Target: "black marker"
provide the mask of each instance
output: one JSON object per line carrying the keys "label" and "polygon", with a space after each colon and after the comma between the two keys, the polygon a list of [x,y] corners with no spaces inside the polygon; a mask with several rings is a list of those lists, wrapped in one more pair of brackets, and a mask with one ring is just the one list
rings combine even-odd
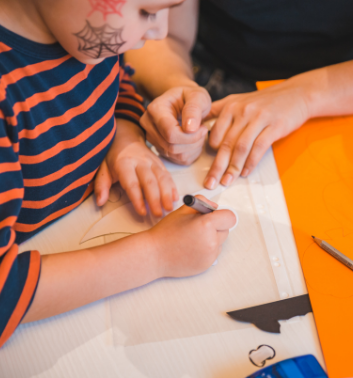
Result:
{"label": "black marker", "polygon": [[204,214],[212,212],[216,210],[218,210],[207,203],[197,198],[192,195],[185,195],[183,199],[184,204]]}

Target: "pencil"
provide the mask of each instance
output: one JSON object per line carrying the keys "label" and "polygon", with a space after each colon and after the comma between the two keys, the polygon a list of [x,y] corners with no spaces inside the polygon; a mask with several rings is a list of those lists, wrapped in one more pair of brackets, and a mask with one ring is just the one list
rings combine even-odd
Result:
{"label": "pencil", "polygon": [[316,244],[333,257],[340,262],[350,269],[353,270],[353,261],[349,258],[340,252],[328,243],[327,242],[315,237],[316,236],[312,236],[313,239]]}

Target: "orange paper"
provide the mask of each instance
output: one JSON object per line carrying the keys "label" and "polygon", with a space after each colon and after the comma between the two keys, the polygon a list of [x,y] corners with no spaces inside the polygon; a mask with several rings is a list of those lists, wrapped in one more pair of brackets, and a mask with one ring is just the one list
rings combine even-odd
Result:
{"label": "orange paper", "polygon": [[[321,249],[313,242],[311,235],[325,240],[353,260],[353,116],[346,117],[330,117],[310,120],[302,127],[287,137],[275,143],[273,149],[292,225],[297,247],[311,302],[322,349],[330,378],[353,377],[353,272]],[[276,83],[258,83],[259,89]]]}

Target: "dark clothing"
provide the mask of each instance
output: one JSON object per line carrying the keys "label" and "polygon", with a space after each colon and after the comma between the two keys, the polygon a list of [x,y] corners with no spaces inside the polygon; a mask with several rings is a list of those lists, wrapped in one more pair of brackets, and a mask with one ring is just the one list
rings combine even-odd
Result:
{"label": "dark clothing", "polygon": [[204,47],[218,61],[216,65],[225,71],[229,71],[251,81],[261,80],[284,79],[303,72],[353,59],[353,0],[215,0],[200,0],[200,12],[198,40]]}

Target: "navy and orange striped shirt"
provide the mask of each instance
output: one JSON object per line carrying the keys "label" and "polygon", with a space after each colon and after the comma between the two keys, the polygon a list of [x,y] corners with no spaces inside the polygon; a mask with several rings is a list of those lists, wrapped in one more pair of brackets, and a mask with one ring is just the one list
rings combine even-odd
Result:
{"label": "navy and orange striped shirt", "polygon": [[131,69],[119,67],[119,57],[111,57],[96,65],[85,65],[69,55],[59,44],[45,45],[30,41],[0,26],[0,347],[11,336],[28,309],[33,299],[40,275],[40,255],[38,251],[28,251],[18,255],[18,244],[24,241],[79,205],[92,191],[92,180],[110,146],[115,134],[115,118],[123,118],[138,124],[143,111],[142,101],[130,80]]}

